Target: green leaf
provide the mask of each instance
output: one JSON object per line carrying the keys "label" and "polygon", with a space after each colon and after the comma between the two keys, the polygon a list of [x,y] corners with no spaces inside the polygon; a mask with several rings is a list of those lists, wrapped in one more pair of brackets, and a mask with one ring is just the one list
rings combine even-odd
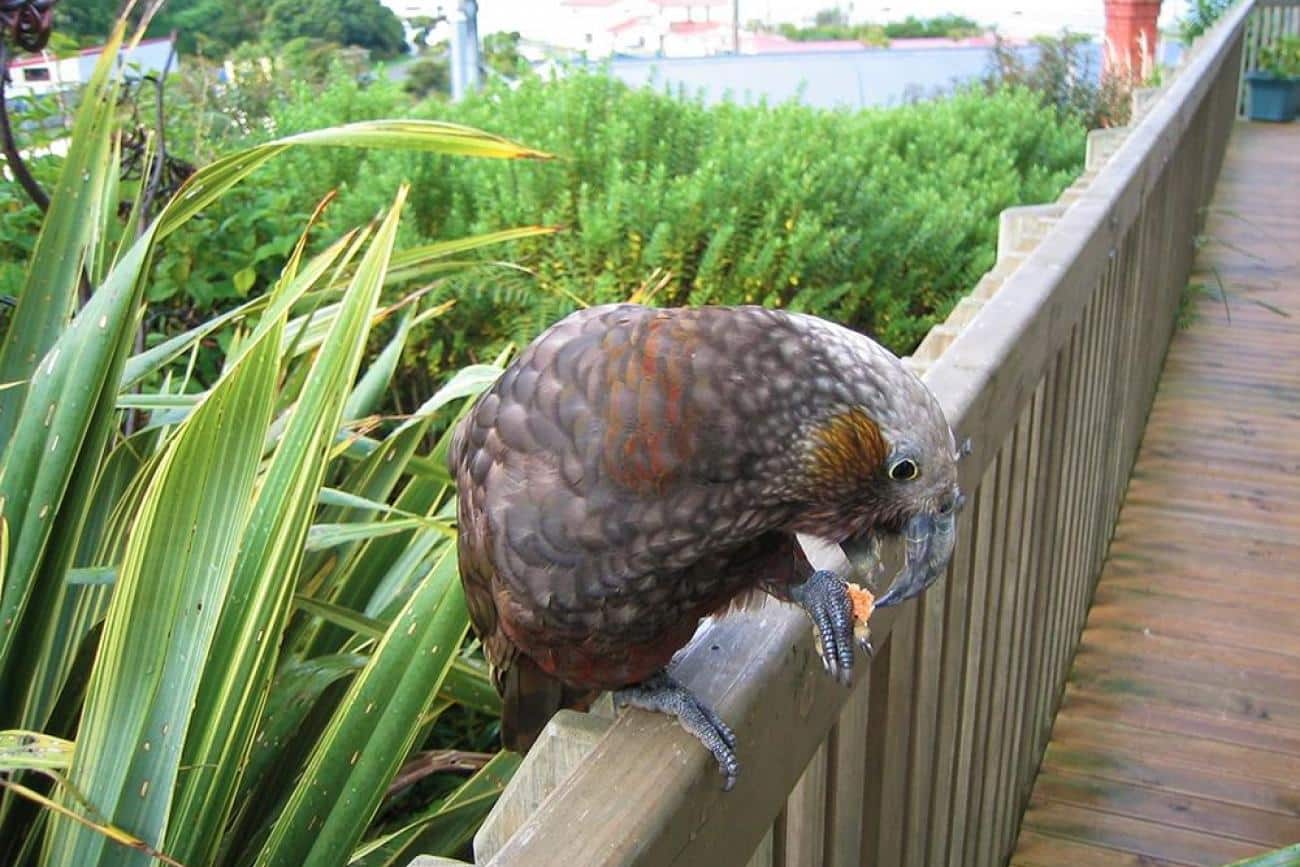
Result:
{"label": "green leaf", "polygon": [[[0,507],[11,529],[9,573],[0,607],[0,719],[26,706],[14,693],[29,681],[14,672],[16,637],[39,635],[62,605],[57,595],[65,584],[63,573],[75,549],[75,536],[85,514],[104,445],[111,429],[116,384],[132,338],[133,316],[153,235],[148,230],[115,266],[104,283],[48,353],[32,379],[16,427],[0,462]],[[29,616],[27,609],[35,594],[37,603]],[[66,534],[68,543],[51,544]]]}
{"label": "green leaf", "polygon": [[37,732],[8,730],[0,732],[0,770],[7,771],[34,770],[46,770],[63,771],[71,765],[74,748],[74,742]]}
{"label": "green leaf", "polygon": [[1271,851],[1261,855],[1255,856],[1232,863],[1229,867],[1292,867],[1300,862],[1300,842],[1293,845]]}
{"label": "green leaf", "polygon": [[440,153],[508,159],[549,159],[550,155],[471,128],[437,121],[407,120],[375,120],[307,132],[254,147],[215,161],[190,178],[160,217],[159,237],[165,237],[212,203],[224,192],[271,159],[293,146],[336,146],[420,150]]}
{"label": "green leaf", "polygon": [[[415,591],[380,643],[368,665],[354,681],[308,763],[303,778],[274,827],[256,862],[261,865],[284,864],[314,865],[335,863],[339,852],[352,852],[382,799],[387,784],[411,748],[421,719],[449,670],[469,621],[459,580],[434,581],[431,576]],[[454,557],[448,545],[443,557]]]}
{"label": "green leaf", "polygon": [[339,426],[347,387],[356,376],[407,192],[404,187],[377,231],[342,302],[341,312],[309,372],[261,485],[214,643],[221,652],[206,660],[194,717],[203,721],[186,742],[185,765],[195,770],[184,780],[173,809],[175,836],[168,837],[168,847],[181,862],[206,864],[213,862],[239,787],[240,770],[250,750],[273,677],[280,635],[289,611],[308,526],[325,473],[333,437]]}
{"label": "green leaf", "polygon": [[255,284],[257,275],[255,270],[250,266],[237,271],[232,278],[232,283],[237,293],[241,296],[245,296],[253,286]]}
{"label": "green leaf", "polygon": [[379,512],[410,517],[420,517],[415,515],[411,515],[385,503],[346,491],[327,487],[323,487],[319,493],[317,500],[322,505],[326,505]]}
{"label": "green leaf", "polygon": [[458,787],[449,795],[408,819],[401,829],[390,832],[358,849],[348,863],[352,867],[406,867],[417,855],[453,856],[459,853],[469,841],[519,766],[522,758],[515,753],[500,752],[472,777]]}
{"label": "green leaf", "polygon": [[384,521],[344,524],[319,524],[311,526],[306,541],[306,551],[316,551],[364,540],[401,533],[411,530],[428,527],[443,533],[448,538],[455,538],[455,531],[449,526],[429,518],[415,517],[417,518],[400,518]]}
{"label": "green leaf", "polygon": [[[207,659],[243,538],[275,386],[281,323],[260,334],[176,432],[142,501],[120,569],[89,688],[69,780],[106,819],[148,842],[161,840],[168,826],[171,803],[202,670],[195,662]],[[51,822],[45,863],[123,864],[141,862],[140,853],[109,845],[104,836],[60,818]]]}
{"label": "green leaf", "polygon": [[411,329],[412,311],[407,311],[399,321],[394,336],[370,365],[349,396],[343,411],[343,419],[350,421],[360,418],[373,411],[379,404],[391,381]]}
{"label": "green leaf", "polygon": [[108,566],[106,567],[92,567],[76,568],[69,570],[67,579],[68,583],[78,585],[110,585],[116,581],[117,571],[115,567]]}
{"label": "green leaf", "polygon": [[343,607],[302,595],[297,595],[294,600],[297,607],[336,625],[341,626],[362,637],[377,640],[382,638],[389,627],[387,623],[369,617]]}
{"label": "green leaf", "polygon": [[[125,33],[125,22],[118,22],[109,37],[81,98],[66,157],[26,272],[26,280],[0,350],[0,382],[26,381],[34,375],[38,363],[57,342],[76,306],[81,276],[92,249],[97,247],[108,178],[116,176],[117,169],[110,156],[118,79],[112,75],[116,57]],[[0,444],[8,442],[16,427],[25,389],[0,391]]]}

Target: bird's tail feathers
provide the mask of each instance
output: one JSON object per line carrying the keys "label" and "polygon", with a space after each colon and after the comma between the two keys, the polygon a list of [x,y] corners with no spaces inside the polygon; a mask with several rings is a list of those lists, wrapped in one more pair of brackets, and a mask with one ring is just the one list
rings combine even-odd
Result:
{"label": "bird's tail feathers", "polygon": [[501,728],[503,745],[508,749],[524,754],[532,746],[550,719],[558,710],[568,707],[585,708],[594,697],[591,692],[573,689],[540,669],[532,659],[520,652],[502,674],[501,682],[502,702]]}

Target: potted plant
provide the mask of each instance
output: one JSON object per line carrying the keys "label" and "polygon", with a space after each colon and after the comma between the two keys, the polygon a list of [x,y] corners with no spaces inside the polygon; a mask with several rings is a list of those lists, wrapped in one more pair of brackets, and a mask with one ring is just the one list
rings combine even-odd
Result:
{"label": "potted plant", "polygon": [[1259,120],[1287,122],[1295,118],[1300,100],[1300,37],[1287,36],[1262,49],[1259,56],[1259,68],[1246,75],[1250,90],[1248,115],[1251,120]]}

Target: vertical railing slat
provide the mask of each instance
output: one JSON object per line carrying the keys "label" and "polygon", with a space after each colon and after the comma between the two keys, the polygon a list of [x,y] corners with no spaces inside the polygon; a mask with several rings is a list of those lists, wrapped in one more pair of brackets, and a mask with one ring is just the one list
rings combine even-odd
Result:
{"label": "vertical railing slat", "polygon": [[925,865],[942,864],[945,860],[951,835],[953,800],[958,771],[957,756],[963,722],[962,713],[968,641],[970,577],[974,546],[972,542],[973,508],[968,508],[959,518],[958,545],[944,581],[946,598],[942,636],[942,659],[939,688],[940,702],[935,734],[936,747],[929,813],[931,817],[931,832],[925,836]]}
{"label": "vertical railing slat", "polygon": [[1032,537],[1032,468],[1035,400],[1031,400],[1025,407],[1017,424],[1010,497],[1011,509],[1008,521],[1008,567],[1014,578],[1015,596],[1013,614],[1009,625],[1011,636],[1008,676],[1008,691],[999,767],[999,782],[994,823],[996,834],[996,853],[999,863],[1005,859],[1013,822],[1011,814],[1018,811],[1018,780],[1022,754],[1020,741],[1026,680],[1032,586],[1029,576],[1029,541]]}
{"label": "vertical railing slat", "polygon": [[964,865],[966,819],[969,807],[978,693],[978,681],[983,644],[983,615],[987,588],[984,578],[987,573],[987,537],[991,531],[991,498],[987,496],[988,481],[994,469],[991,465],[970,497],[971,522],[965,527],[970,548],[970,558],[965,583],[969,589],[964,614],[964,640],[966,651],[962,659],[962,674],[959,686],[960,705],[958,734],[955,753],[954,778],[949,805],[950,824],[947,845],[947,863],[953,867]]}
{"label": "vertical railing slat", "polygon": [[992,835],[1002,769],[1002,734],[1006,723],[1010,646],[1014,625],[1015,579],[1008,554],[1010,545],[1012,500],[1011,495],[1017,428],[1013,427],[1000,448],[999,469],[997,481],[994,544],[992,548],[989,579],[997,589],[997,602],[990,607],[994,644],[988,660],[989,678],[985,688],[989,692],[983,749],[986,763],[981,779],[979,806],[974,837],[976,841],[976,864],[992,864],[996,856],[996,842]]}
{"label": "vertical railing slat", "polygon": [[1037,385],[1030,407],[1030,449],[1027,461],[1026,490],[1026,525],[1023,561],[1028,598],[1026,606],[1029,620],[1021,672],[1023,687],[1020,697],[1019,722],[1017,729],[1019,752],[1017,767],[1013,822],[1017,827],[1036,769],[1038,752],[1034,749],[1037,733],[1037,688],[1049,595],[1038,570],[1042,545],[1043,477],[1045,470],[1045,409],[1050,393],[1049,382],[1046,377]]}
{"label": "vertical railing slat", "polygon": [[841,714],[832,735],[831,761],[828,769],[830,803],[828,807],[829,824],[827,846],[827,862],[830,867],[857,867],[861,864],[862,828],[862,807],[866,778],[866,765],[870,692],[868,672],[862,671],[855,679],[852,695]]}
{"label": "vertical railing slat", "polygon": [[925,840],[929,832],[929,814],[933,767],[937,745],[936,734],[941,697],[938,691],[941,672],[946,601],[946,588],[933,587],[917,600],[919,622],[915,640],[917,644],[911,690],[913,727],[908,775],[909,783],[905,816],[903,864],[909,867],[925,867]]}
{"label": "vertical railing slat", "polygon": [[814,755],[788,798],[784,816],[784,867],[823,867],[826,825],[828,745],[824,742]]}

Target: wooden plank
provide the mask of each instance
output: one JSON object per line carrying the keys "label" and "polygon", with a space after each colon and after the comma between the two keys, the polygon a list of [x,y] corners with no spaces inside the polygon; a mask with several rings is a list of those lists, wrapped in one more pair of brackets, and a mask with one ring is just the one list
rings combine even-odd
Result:
{"label": "wooden plank", "polygon": [[1260,845],[1161,824],[1042,799],[1036,795],[1026,813],[1023,825],[1039,833],[1087,843],[1092,843],[1146,857],[1164,858],[1188,864],[1216,867],[1265,851]]}
{"label": "wooden plank", "polygon": [[1020,451],[1017,445],[1021,424],[1016,424],[1003,445],[997,492],[999,507],[993,572],[989,577],[1000,586],[1001,595],[994,616],[995,649],[991,661],[991,687],[990,714],[984,751],[988,756],[980,804],[977,844],[981,864],[1000,864],[1005,860],[997,818],[1005,792],[1006,766],[1008,762],[1004,734],[1010,721],[1012,678],[1011,658],[1013,638],[1023,628],[1017,617],[1019,599],[1018,550],[1019,534],[1023,530],[1016,513],[1016,500],[1012,495],[1013,478],[1024,469],[1019,463]]}
{"label": "wooden plank", "polygon": [[1064,393],[1067,387],[1067,377],[1062,354],[1058,354],[1050,375],[1051,398],[1046,407],[1047,431],[1043,454],[1042,476],[1045,484],[1041,494],[1043,515],[1040,522],[1042,539],[1036,564],[1037,579],[1044,597],[1045,619],[1043,637],[1036,660],[1038,671],[1034,681],[1036,697],[1034,741],[1036,752],[1040,753],[1047,743],[1057,696],[1054,662],[1056,646],[1060,639],[1063,605],[1063,586],[1056,568],[1059,533],[1060,492],[1063,478],[1064,406]]}
{"label": "wooden plank", "polygon": [[1068,839],[1049,836],[1032,831],[1026,831],[1020,835],[1017,848],[1010,861],[1011,867],[1092,867],[1186,867],[1188,862],[1181,862],[1126,852]]}
{"label": "wooden plank", "polygon": [[[862,805],[862,833],[860,863],[874,863],[879,855],[882,827],[882,809],[885,799],[894,793],[886,791],[885,769],[887,745],[883,737],[875,736],[867,738],[864,790]],[[878,648],[871,665],[869,690],[871,698],[869,703],[867,732],[872,733],[883,733],[888,717],[888,706],[891,700],[889,671],[895,646],[892,641]]]}
{"label": "wooden plank", "polygon": [[784,867],[823,867],[825,840],[827,825],[827,770],[828,746],[824,742],[813,757],[789,796],[785,810]]}
{"label": "wooden plank", "polygon": [[1300,794],[1289,786],[1242,776],[1212,768],[1194,766],[1168,757],[1148,754],[1139,749],[1121,746],[1078,743],[1060,744],[1053,742],[1045,755],[1041,774],[1068,773],[1143,785],[1153,788],[1239,805],[1253,810],[1293,817],[1300,814]]}
{"label": "wooden plank", "polygon": [[901,864],[903,858],[905,817],[909,779],[909,753],[914,721],[911,691],[918,630],[919,606],[913,604],[902,606],[892,634],[888,673],[889,683],[885,727],[876,729],[884,746],[881,769],[882,791],[886,793],[879,807],[878,847],[876,863],[884,867]]}
{"label": "wooden plank", "polygon": [[1006,732],[1005,793],[1000,804],[1000,828],[1002,841],[1007,845],[1013,844],[1028,792],[1027,786],[1031,768],[1037,761],[1027,734],[1030,699],[1030,666],[1037,614],[1034,569],[1038,539],[1036,522],[1037,462],[1043,388],[1040,384],[1022,418],[1017,465],[1018,471],[1017,502],[1010,520],[1018,536],[1017,567],[1018,605],[1013,653],[1011,716]]}
{"label": "wooden plank", "polygon": [[1290,726],[1271,720],[1261,720],[1257,713],[1208,710],[1180,702],[1181,694],[1175,700],[1141,689],[1132,692],[1104,691],[1076,682],[1068,686],[1062,706],[1077,717],[1099,719],[1179,737],[1199,737],[1292,755],[1300,755],[1300,727]]}
{"label": "wooden plank", "polygon": [[952,798],[958,774],[956,757],[962,720],[968,626],[970,615],[969,597],[971,593],[973,545],[972,507],[963,511],[958,520],[958,543],[945,582],[946,595],[939,694],[940,698],[934,737],[936,754],[932,769],[931,800],[929,811],[931,825],[929,833],[923,835],[926,847],[925,864],[944,864],[952,831]]}
{"label": "wooden plank", "polygon": [[1063,584],[1063,617],[1054,658],[1054,683],[1061,683],[1068,669],[1077,633],[1080,628],[1080,568],[1075,546],[1079,507],[1077,498],[1079,487],[1082,482],[1080,445],[1084,432],[1078,409],[1085,373],[1081,362],[1082,346],[1081,328],[1076,327],[1069,343],[1069,364],[1071,371],[1071,386],[1069,394],[1069,412],[1066,423],[1067,431],[1064,480],[1066,495],[1064,499],[1064,516],[1058,537]]}
{"label": "wooden plank", "polygon": [[989,579],[996,510],[995,493],[1000,454],[987,469],[974,495],[974,550],[971,567],[971,588],[967,637],[967,665],[962,694],[962,728],[958,754],[957,784],[953,791],[953,827],[948,856],[950,865],[969,864],[973,840],[971,825],[978,811],[977,798],[984,758],[982,747],[984,722],[987,718],[988,695],[986,689],[990,637],[988,614],[996,587]]}
{"label": "wooden plank", "polygon": [[1300,635],[1294,629],[1293,613],[1234,605],[1221,612],[1201,602],[1167,594],[1158,596],[1105,587],[1098,593],[1096,604],[1098,623],[1125,623],[1143,628],[1159,630],[1167,623],[1178,621],[1204,623],[1205,636],[1247,635],[1249,642],[1239,646],[1267,648],[1267,642],[1278,641],[1277,652],[1300,652]]}
{"label": "wooden plank", "polygon": [[1015,431],[1014,427],[998,452],[997,485],[994,490],[996,509],[993,513],[992,544],[989,553],[989,647],[984,659],[985,669],[980,691],[984,700],[980,757],[983,763],[975,772],[979,785],[974,788],[975,796],[970,818],[973,827],[967,833],[975,845],[974,864],[993,864],[996,841],[992,839],[993,817],[997,808],[998,788],[1002,767],[1002,733],[1006,719],[1008,685],[1008,661],[1014,597],[1014,578],[1008,570],[1008,555],[1011,505],[1010,488],[1015,456]]}
{"label": "wooden plank", "polygon": [[1238,717],[1264,721],[1283,727],[1300,727],[1300,705],[1282,700],[1270,694],[1240,690],[1214,685],[1154,676],[1150,674],[1136,676],[1120,668],[1113,671],[1097,671],[1094,663],[1071,672],[1071,683],[1089,691],[1133,697],[1144,697],[1199,711],[1219,713],[1226,718]]}
{"label": "wooden plank", "polygon": [[[948,587],[931,588],[917,600],[918,624],[916,636],[917,650],[914,662],[913,679],[910,687],[912,728],[910,739],[907,796],[903,833],[903,863],[909,867],[925,867],[926,842],[931,824],[929,813],[933,771],[938,745],[935,735],[941,698],[939,691],[943,646],[943,631]],[[944,580],[952,579],[951,567]]]}
{"label": "wooden plank", "polygon": [[1076,662],[1090,664],[1093,670],[1117,670],[1136,676],[1146,674],[1188,681],[1209,686],[1216,685],[1266,693],[1285,702],[1300,703],[1300,667],[1289,657],[1268,651],[1218,645],[1210,641],[1195,641],[1147,633],[1135,635],[1134,631],[1091,625],[1086,631]]}
{"label": "wooden plank", "polygon": [[832,735],[828,771],[828,783],[831,799],[829,807],[828,860],[829,867],[858,867],[861,863],[862,829],[862,808],[866,778],[866,764],[870,694],[868,671],[862,671],[855,680],[851,696],[841,713]]}
{"label": "wooden plank", "polygon": [[1092,777],[1055,772],[1044,774],[1035,795],[1044,800],[1070,804],[1092,810],[1117,814],[1178,828],[1225,837],[1267,848],[1275,848],[1300,839],[1300,817],[1259,811],[1218,801],[1127,783],[1097,779]]}
{"label": "wooden plank", "polygon": [[1122,747],[1126,750],[1140,751],[1192,767],[1204,767],[1215,773],[1230,773],[1235,776],[1262,781],[1293,789],[1300,795],[1300,757],[1197,737],[1170,738],[1160,733],[1115,723],[1075,716],[1064,709],[1058,714],[1054,728],[1054,739],[1064,744]]}
{"label": "wooden plank", "polygon": [[747,863],[745,867],[775,867],[774,858],[774,832],[769,830],[757,847],[753,855]]}

